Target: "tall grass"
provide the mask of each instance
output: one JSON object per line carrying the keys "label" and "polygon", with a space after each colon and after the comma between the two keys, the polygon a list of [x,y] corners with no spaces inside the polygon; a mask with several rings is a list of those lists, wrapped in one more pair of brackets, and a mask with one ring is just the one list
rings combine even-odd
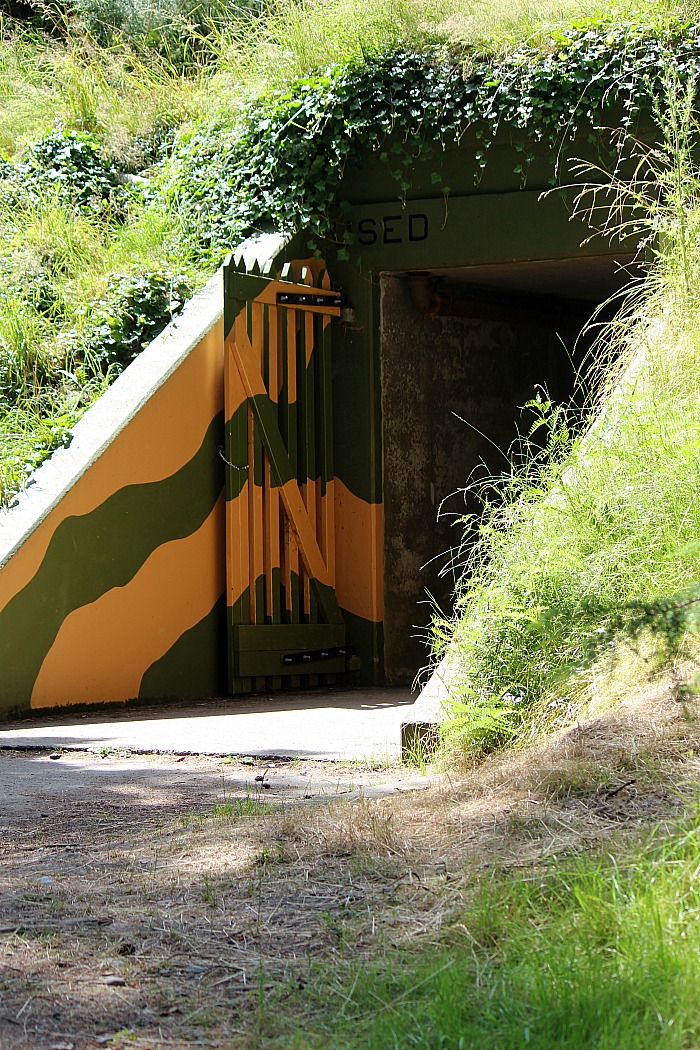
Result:
{"label": "tall grass", "polygon": [[115,275],[171,273],[194,289],[209,276],[209,267],[183,242],[176,216],[168,213],[157,200],[138,207],[117,224],[72,206],[48,191],[16,208],[0,206],[0,472],[0,505],[7,503],[46,456],[66,441],[71,426],[105,389],[113,373],[94,350],[95,333],[118,306],[114,294]]}
{"label": "tall grass", "polygon": [[[200,252],[195,254],[183,235],[178,215],[165,209],[157,197],[146,192],[147,178],[120,214],[90,212],[37,183],[31,195],[4,191],[0,206],[0,505],[8,501],[42,459],[63,442],[70,427],[104,388],[108,378],[89,350],[94,313],[104,309],[104,300],[116,276],[165,271],[184,276],[192,289],[204,283],[214,265]],[[21,161],[30,146],[57,127],[67,131],[88,132],[100,145],[103,158],[122,172],[142,172],[160,159],[177,129],[204,114],[207,104],[201,69],[191,69],[187,75],[160,54],[137,53],[125,43],[104,49],[69,25],[60,40],[0,19],[0,155]]]}
{"label": "tall grass", "polygon": [[27,29],[0,17],[0,155],[12,157],[44,135],[57,123],[66,128],[95,132],[110,153],[119,157],[122,166],[135,170],[156,160],[159,141],[182,124],[203,114],[207,106],[202,75],[196,69],[188,76],[156,53],[143,57],[126,46],[101,49],[88,37],[69,30],[64,40],[49,39],[34,29]]}
{"label": "tall grass", "polygon": [[613,0],[607,4],[596,0],[368,0],[360,5],[350,0],[281,0],[253,28],[241,27],[220,36],[218,65],[214,85],[229,98],[281,87],[297,77],[325,67],[334,62],[361,60],[367,55],[386,53],[399,48],[422,50],[429,46],[454,49],[467,57],[474,50],[488,54],[519,45],[526,40],[536,43],[576,24],[618,21],[657,27],[680,21],[694,22],[700,14],[700,3],[694,0],[648,0],[642,6],[635,0]]}
{"label": "tall grass", "polygon": [[700,6],[695,0],[686,3],[681,0],[656,0],[642,4],[625,0],[613,0],[606,4],[591,0],[514,0],[458,0],[447,3],[444,20],[439,26],[439,31],[450,44],[475,48],[488,53],[517,45],[526,40],[532,43],[545,41],[554,34],[573,25],[615,20],[632,25],[643,25],[649,28],[662,28],[681,19],[692,23],[697,20]]}
{"label": "tall grass", "polygon": [[[643,291],[631,311],[608,330],[600,348],[607,363],[583,425],[573,437],[567,413],[540,398],[540,423],[550,428],[544,452],[526,438],[513,453],[513,470],[481,487],[486,502],[475,548],[465,552],[466,568],[458,590],[456,623],[437,625],[438,637],[451,653],[453,716],[445,731],[455,745],[473,751],[532,733],[555,720],[568,720],[596,696],[602,669],[626,643],[625,623],[637,639],[644,634],[646,608],[649,627],[663,627],[675,604],[693,603],[700,580],[700,228],[700,174],[693,168],[692,145],[696,131],[693,109],[694,89],[673,85],[666,102],[667,142],[643,159],[639,186],[614,185],[637,229],[644,210],[657,238],[656,256]],[[662,661],[670,656],[667,646],[659,654]]]}
{"label": "tall grass", "polygon": [[282,0],[256,28],[255,34],[239,30],[223,36],[215,84],[228,89],[235,95],[281,87],[296,78],[334,63],[342,63],[402,48],[423,48],[435,39],[437,23],[443,16],[442,0],[368,0],[360,5],[349,0]]}

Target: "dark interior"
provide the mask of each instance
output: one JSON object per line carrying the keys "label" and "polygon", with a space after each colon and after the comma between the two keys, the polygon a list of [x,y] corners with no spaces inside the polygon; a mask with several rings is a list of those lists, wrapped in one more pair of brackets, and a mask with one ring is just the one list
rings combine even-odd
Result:
{"label": "dark interior", "polygon": [[479,511],[479,500],[464,491],[470,481],[502,472],[508,465],[507,454],[518,434],[528,431],[534,417],[522,408],[540,389],[560,404],[576,397],[576,377],[591,359],[590,347],[600,325],[581,334],[597,309],[596,321],[606,320],[619,308],[619,300],[599,309],[637,275],[630,255],[527,262],[381,275],[385,645],[385,673],[389,684],[409,684],[427,663],[426,635],[434,603],[446,614],[451,613],[455,574],[464,555],[456,557],[457,568],[448,568],[464,536],[463,515]]}

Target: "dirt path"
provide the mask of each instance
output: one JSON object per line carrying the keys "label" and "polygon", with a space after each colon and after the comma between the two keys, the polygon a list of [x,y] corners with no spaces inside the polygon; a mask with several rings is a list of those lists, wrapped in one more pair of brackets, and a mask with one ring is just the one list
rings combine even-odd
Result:
{"label": "dirt path", "polygon": [[174,1047],[250,1045],[237,1042],[236,1017],[248,1013],[269,980],[297,979],[311,959],[332,949],[337,941],[336,921],[367,901],[362,882],[340,877],[331,863],[322,877],[309,878],[312,865],[288,869],[295,856],[286,841],[300,822],[311,825],[314,811],[342,800],[366,807],[395,794],[427,787],[431,779],[397,768],[372,768],[309,762],[246,763],[191,757],[133,755],[103,749],[102,754],[0,751],[0,1047],[39,1050],[71,1046],[76,1050],[104,1046]]}
{"label": "dirt path", "polygon": [[0,750],[0,824],[16,817],[37,816],[37,810],[70,803],[78,807],[141,806],[159,809],[163,814],[219,805],[236,798],[271,804],[282,804],[304,800],[318,803],[342,797],[352,800],[360,797],[377,798],[428,786],[430,779],[402,766],[349,764],[327,762],[271,760],[232,760],[214,757],[136,754],[111,747],[101,747],[92,751]]}
{"label": "dirt path", "polygon": [[333,1009],[342,1009],[350,967],[395,953],[416,952],[438,943],[454,923],[462,938],[471,895],[490,873],[543,869],[588,850],[614,851],[621,838],[676,821],[695,800],[700,779],[700,726],[696,716],[670,697],[654,696],[565,731],[526,752],[493,759],[476,770],[427,778],[401,769],[295,762],[248,763],[190,757],[76,753],[0,752],[0,1049],[5,1050],[109,1050],[214,1047],[218,1050],[288,1050],[305,1019],[324,1018],[330,1041],[305,1045],[340,1050],[332,1041]]}

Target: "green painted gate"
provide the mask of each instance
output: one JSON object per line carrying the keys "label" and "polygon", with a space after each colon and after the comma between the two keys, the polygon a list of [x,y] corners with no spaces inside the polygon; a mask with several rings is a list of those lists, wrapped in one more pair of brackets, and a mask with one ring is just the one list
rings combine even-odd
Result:
{"label": "green painted gate", "polygon": [[330,322],[340,316],[340,301],[320,263],[288,264],[281,280],[239,270],[232,262],[225,269],[225,368],[227,508],[226,529],[229,679],[230,692],[313,684],[331,680],[346,669],[345,626],[335,593],[335,549]]}

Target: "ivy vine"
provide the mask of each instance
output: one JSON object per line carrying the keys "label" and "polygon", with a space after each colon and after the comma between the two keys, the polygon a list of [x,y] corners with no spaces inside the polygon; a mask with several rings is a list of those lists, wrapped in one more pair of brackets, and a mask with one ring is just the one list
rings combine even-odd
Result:
{"label": "ivy vine", "polygon": [[48,195],[65,206],[107,219],[121,220],[125,217],[130,191],[123,183],[115,166],[103,156],[100,144],[91,136],[79,131],[56,128],[26,150],[25,156],[16,164],[0,158],[0,199],[11,207],[19,208],[40,201]]}
{"label": "ivy vine", "polygon": [[[488,152],[501,123],[529,131],[525,139],[550,143],[554,157],[560,144],[599,124],[606,110],[617,107],[618,123],[629,126],[661,91],[663,78],[671,68],[682,81],[700,72],[700,29],[696,26],[678,27],[674,33],[652,34],[643,28],[612,24],[572,29],[553,36],[544,48],[521,47],[502,59],[473,61],[466,74],[457,58],[430,53],[400,53],[332,67],[294,83],[288,90],[255,100],[247,107],[234,131],[220,124],[202,128],[178,144],[162,182],[162,189],[207,246],[225,249],[255,230],[274,228],[284,230],[304,229],[323,234],[331,229],[331,214],[346,167],[368,152],[376,152],[396,179],[398,195],[410,189],[412,167],[431,152],[459,140],[470,127],[478,143],[474,158],[476,176],[486,166]],[[521,143],[515,170],[525,182],[532,151]]]}

